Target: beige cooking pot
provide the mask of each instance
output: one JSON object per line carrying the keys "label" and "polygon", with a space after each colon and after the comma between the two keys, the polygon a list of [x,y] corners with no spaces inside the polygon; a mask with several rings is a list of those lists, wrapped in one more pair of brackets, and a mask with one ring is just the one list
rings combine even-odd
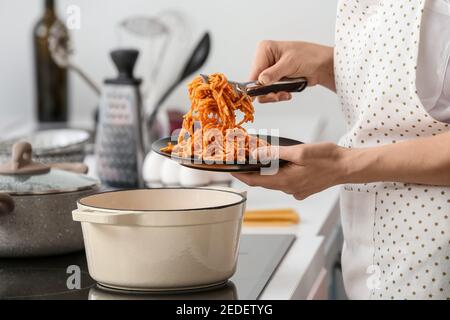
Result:
{"label": "beige cooking pot", "polygon": [[222,284],[234,274],[237,262],[239,239],[246,199],[244,195],[231,189],[183,188],[161,188],[107,192],[85,197],[78,201],[78,209],[73,211],[73,220],[81,222],[86,250],[89,272],[92,278],[105,286],[122,289],[152,291],[192,289]]}

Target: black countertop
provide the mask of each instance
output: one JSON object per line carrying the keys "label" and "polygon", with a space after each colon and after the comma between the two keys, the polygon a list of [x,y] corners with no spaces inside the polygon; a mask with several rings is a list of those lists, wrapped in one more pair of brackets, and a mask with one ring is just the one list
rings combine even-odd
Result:
{"label": "black countertop", "polygon": [[90,299],[94,300],[113,299],[187,299],[220,299],[224,300],[243,299],[257,299],[285,254],[295,239],[294,235],[242,235],[241,240],[237,270],[234,276],[224,285],[218,287],[187,292],[155,293],[131,292],[106,288],[99,285],[89,276],[86,258],[84,251],[52,257],[30,258],[0,258],[0,299]]}

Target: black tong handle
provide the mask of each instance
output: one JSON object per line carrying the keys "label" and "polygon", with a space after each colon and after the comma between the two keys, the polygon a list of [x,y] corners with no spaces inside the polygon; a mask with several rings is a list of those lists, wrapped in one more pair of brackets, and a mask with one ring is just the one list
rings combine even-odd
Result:
{"label": "black tong handle", "polygon": [[284,78],[279,81],[267,86],[261,85],[256,85],[248,88],[246,93],[250,96],[258,96],[265,95],[270,93],[285,92],[300,92],[304,90],[307,86],[307,80],[304,78],[298,78],[294,79]]}

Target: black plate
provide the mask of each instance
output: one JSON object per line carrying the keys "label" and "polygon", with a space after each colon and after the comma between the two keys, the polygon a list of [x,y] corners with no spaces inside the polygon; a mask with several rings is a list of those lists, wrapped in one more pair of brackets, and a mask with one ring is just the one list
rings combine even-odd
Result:
{"label": "black plate", "polygon": [[[177,143],[177,137],[167,137],[156,141],[152,145],[152,150],[157,153],[163,156],[171,159],[179,163],[184,166],[195,169],[210,171],[227,172],[251,172],[258,171],[264,167],[270,167],[271,163],[230,163],[206,163],[196,158],[184,158],[170,155],[170,153],[162,152],[161,149],[167,146],[168,142]],[[292,146],[304,143],[293,139],[277,137],[278,143],[275,141],[272,142],[274,136],[256,135],[273,145],[286,146]],[[279,160],[279,166],[283,165],[287,161]]]}

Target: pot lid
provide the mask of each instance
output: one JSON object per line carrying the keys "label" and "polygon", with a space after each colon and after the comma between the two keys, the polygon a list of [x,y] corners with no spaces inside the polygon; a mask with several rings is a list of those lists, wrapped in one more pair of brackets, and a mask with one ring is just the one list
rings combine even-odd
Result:
{"label": "pot lid", "polygon": [[40,194],[57,193],[78,191],[88,189],[98,184],[98,181],[90,177],[75,173],[57,169],[51,169],[50,171],[44,174],[32,175],[0,175],[0,192],[5,192],[11,194]]}
{"label": "pot lid", "polygon": [[71,172],[58,169],[52,169],[48,166],[31,160],[32,149],[30,144],[26,142],[20,142],[13,145],[12,158],[10,162],[0,165],[0,192],[5,192],[11,194],[42,194],[53,193],[70,192],[88,189],[98,184],[97,180],[78,173]]}
{"label": "pot lid", "polygon": [[78,150],[83,147],[83,144],[87,142],[90,136],[88,131],[76,129],[52,129],[50,130],[46,130],[38,131],[22,137],[0,141],[0,153],[5,157],[11,155],[11,151],[14,144],[21,141],[25,141],[29,143],[33,146],[33,154],[41,156],[49,154],[66,153]]}

